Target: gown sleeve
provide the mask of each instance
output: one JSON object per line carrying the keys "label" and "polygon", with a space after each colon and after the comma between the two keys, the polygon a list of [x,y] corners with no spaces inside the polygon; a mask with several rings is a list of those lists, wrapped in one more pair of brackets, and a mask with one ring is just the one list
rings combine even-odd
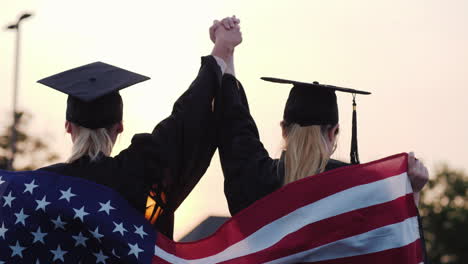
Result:
{"label": "gown sleeve", "polygon": [[218,144],[220,159],[225,180],[224,185],[225,194],[231,215],[235,214],[249,205],[280,187],[282,184],[278,171],[278,161],[271,158],[261,142],[259,137],[259,133],[256,125],[250,113],[246,96],[242,86],[235,77],[229,74],[224,74],[222,82],[222,89],[217,97],[215,110],[217,114],[218,132]]}
{"label": "gown sleeve", "polygon": [[135,173],[129,173],[144,182],[145,190],[144,195],[153,194],[156,201],[164,210],[173,213],[188,195],[206,171],[216,148],[216,131],[214,115],[212,104],[216,90],[220,88],[222,73],[213,56],[202,57],[202,64],[197,76],[188,89],[174,104],[171,115],[159,123],[150,134],[137,134],[132,139],[131,145],[115,157],[122,169]]}

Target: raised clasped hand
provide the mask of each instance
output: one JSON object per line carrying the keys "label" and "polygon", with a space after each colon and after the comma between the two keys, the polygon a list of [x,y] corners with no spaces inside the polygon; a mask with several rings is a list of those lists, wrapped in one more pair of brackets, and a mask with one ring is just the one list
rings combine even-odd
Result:
{"label": "raised clasped hand", "polygon": [[210,38],[215,45],[222,45],[228,48],[233,49],[242,42],[242,34],[240,30],[240,20],[234,16],[230,17],[227,17],[221,20],[222,21],[215,20],[209,31],[210,33]]}

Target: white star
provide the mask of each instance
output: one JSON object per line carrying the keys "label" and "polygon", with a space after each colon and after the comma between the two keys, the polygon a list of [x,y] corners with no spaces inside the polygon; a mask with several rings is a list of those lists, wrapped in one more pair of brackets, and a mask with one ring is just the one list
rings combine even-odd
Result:
{"label": "white star", "polygon": [[103,254],[102,250],[101,250],[97,253],[93,253],[94,257],[95,255],[97,259],[96,262],[96,264],[98,263],[102,263],[101,262],[105,264],[106,263],[105,261],[108,257]]}
{"label": "white star", "polygon": [[46,197],[45,194],[42,200],[36,200],[37,204],[38,204],[36,210],[37,212],[40,208],[41,209],[45,212],[45,207],[51,203],[46,201]]}
{"label": "white star", "polygon": [[12,206],[12,201],[17,198],[12,196],[11,195],[12,192],[10,191],[8,195],[9,196],[5,196],[3,197],[5,200],[4,206],[9,205],[10,209]]}
{"label": "white star", "polygon": [[114,222],[113,222],[115,226],[114,230],[113,231],[113,232],[117,232],[121,233],[122,236],[124,236],[124,232],[129,232],[123,227],[123,223],[118,224]]}
{"label": "white star", "polygon": [[0,176],[0,185],[4,183],[6,182],[2,180],[2,177],[4,176]]}
{"label": "white star", "polygon": [[96,227],[95,231],[90,231],[95,238],[100,242],[101,242],[100,238],[104,237],[103,236],[102,234],[99,234],[99,227]]}
{"label": "white star", "polygon": [[83,221],[84,216],[88,215],[90,214],[84,211],[84,206],[83,206],[79,209],[72,209],[76,212],[75,213],[74,219],[79,218],[83,223],[84,219]]}
{"label": "white star", "polygon": [[134,244],[136,245],[133,245],[129,243],[128,245],[130,248],[129,254],[127,255],[131,255],[131,254],[135,255],[138,260],[138,254],[141,252],[143,252],[143,250],[139,248],[137,243]]}
{"label": "white star", "polygon": [[135,224],[134,227],[136,229],[135,232],[136,234],[140,235],[143,240],[144,236],[144,235],[148,235],[145,231],[144,233],[143,226],[143,225],[139,227],[138,228]]}
{"label": "white star", "polygon": [[22,257],[22,251],[27,247],[21,247],[18,241],[17,241],[15,246],[10,246],[11,250],[12,248],[12,253],[11,257],[15,256],[16,255],[20,256],[22,259],[23,255]]}
{"label": "white star", "polygon": [[75,247],[80,245],[84,245],[82,246],[86,247],[86,243],[85,245],[86,240],[87,240],[89,239],[84,236],[83,236],[81,232],[77,235],[79,236],[72,236],[75,240],[76,241],[75,246]]}
{"label": "white star", "polygon": [[36,232],[32,232],[32,234],[34,237],[34,239],[32,243],[39,242],[43,243],[44,244],[45,244],[44,239],[45,235],[47,235],[47,233],[43,233],[42,234],[41,229],[39,226]]}
{"label": "white star", "polygon": [[60,215],[59,215],[56,220],[51,220],[54,224],[55,225],[54,229],[56,229],[60,228],[64,230],[65,230],[65,226],[66,222],[62,221]]}
{"label": "white star", "polygon": [[25,184],[25,188],[26,187],[23,193],[28,192],[30,192],[32,195],[34,188],[38,187],[39,186],[35,184],[34,185],[35,181],[34,179],[31,183],[27,184]]}
{"label": "white star", "polygon": [[17,218],[17,219],[15,223],[16,224],[21,222],[23,225],[24,227],[25,223],[25,219],[30,216],[28,215],[23,213],[23,210],[25,209],[21,209],[20,213],[15,213],[15,215]]}
{"label": "white star", "polygon": [[71,191],[71,187],[66,191],[64,191],[60,190],[60,191],[62,194],[60,198],[59,199],[59,200],[64,199],[65,199],[69,202],[70,202],[70,198],[74,196],[76,196],[76,194],[73,194]]}
{"label": "white star", "polygon": [[0,238],[1,236],[4,240],[5,238],[5,234],[7,230],[8,232],[8,229],[6,229],[3,222],[2,223],[2,227],[0,227]]}
{"label": "white star", "polygon": [[59,244],[56,250],[50,250],[54,256],[53,261],[60,259],[63,263],[64,261],[64,254],[65,254],[68,252],[63,250],[59,247],[61,246]]}
{"label": "white star", "polygon": [[108,202],[104,204],[105,203],[99,203],[101,207],[98,212],[103,211],[105,211],[108,215],[110,214],[110,210],[115,209],[115,208],[110,205],[110,199]]}

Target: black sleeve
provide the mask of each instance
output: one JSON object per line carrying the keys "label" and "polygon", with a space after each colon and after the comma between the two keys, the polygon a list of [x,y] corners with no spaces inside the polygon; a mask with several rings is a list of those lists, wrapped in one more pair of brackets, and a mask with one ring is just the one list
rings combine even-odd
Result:
{"label": "black sleeve", "polygon": [[277,171],[277,161],[270,158],[268,153],[261,142],[256,124],[249,112],[248,103],[242,86],[233,75],[225,74],[222,81],[222,88],[217,96],[216,105],[215,109],[217,116],[219,142],[218,144],[220,159],[225,179],[224,189],[229,208],[232,215],[247,207],[252,203],[282,186]]}
{"label": "black sleeve", "polygon": [[213,56],[202,57],[202,64],[197,77],[192,83],[187,91],[175,102],[171,115],[162,121],[156,126],[151,134],[138,134],[133,137],[130,147],[119,154],[116,158],[124,169],[142,172],[137,176],[143,180],[148,193],[152,191],[160,196],[164,193],[166,204],[165,209],[174,212],[191,191],[206,171],[216,148],[216,131],[214,115],[212,108],[212,104],[216,90],[220,88],[221,82],[221,71]]}
{"label": "black sleeve", "polygon": [[346,166],[350,166],[351,164],[343,162],[338,160],[332,159],[330,159],[327,164],[325,168],[325,171],[327,171],[342,167]]}

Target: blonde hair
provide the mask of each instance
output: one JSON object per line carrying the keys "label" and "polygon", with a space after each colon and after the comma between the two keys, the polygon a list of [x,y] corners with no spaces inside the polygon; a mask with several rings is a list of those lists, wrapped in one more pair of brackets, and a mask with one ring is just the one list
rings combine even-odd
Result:
{"label": "blonde hair", "polygon": [[90,157],[91,161],[95,161],[98,157],[101,152],[108,157],[111,154],[114,143],[110,135],[110,129],[106,128],[90,129],[73,124],[75,132],[75,136],[71,156],[68,160],[69,163],[71,163],[86,155]]}
{"label": "blonde hair", "polygon": [[316,125],[302,127],[297,124],[292,124],[285,128],[286,130],[285,174],[284,183],[285,184],[313,175],[323,172],[327,163],[328,162],[333,151],[329,146],[327,138],[327,132],[332,126],[328,125],[324,126]]}

